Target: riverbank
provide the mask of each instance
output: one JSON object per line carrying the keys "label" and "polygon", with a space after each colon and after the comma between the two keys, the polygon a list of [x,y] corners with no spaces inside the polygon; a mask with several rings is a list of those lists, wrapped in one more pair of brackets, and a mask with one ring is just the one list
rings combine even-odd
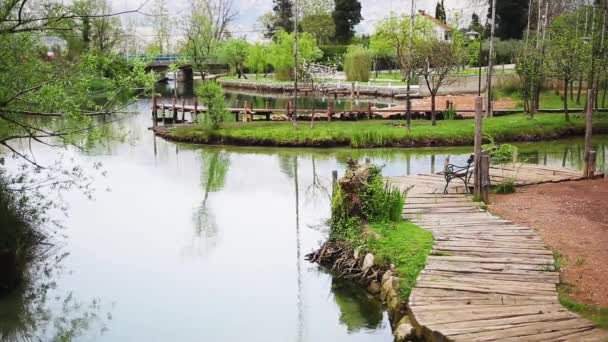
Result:
{"label": "riverbank", "polygon": [[608,284],[604,281],[608,276],[608,265],[604,262],[608,257],[605,247],[608,242],[608,218],[604,214],[608,208],[605,198],[608,193],[608,181],[599,178],[599,180],[546,184],[521,188],[515,194],[493,196],[490,210],[494,213],[521,225],[529,225],[539,232],[543,239],[558,257],[560,277],[560,300],[563,305],[576,312],[593,320],[604,329],[608,329]]}
{"label": "riverbank", "polygon": [[[197,125],[170,127],[157,126],[154,130],[157,135],[169,140],[188,143],[251,146],[303,147],[350,147],[357,148],[390,147],[464,146],[473,144],[474,120],[446,120],[438,121],[436,126],[432,126],[430,121],[417,120],[412,122],[412,129],[408,132],[403,121],[373,121],[334,122],[315,122],[313,129],[308,122],[299,122],[296,127],[290,122],[224,123],[221,129],[213,130]],[[584,135],[585,121],[583,117],[573,117],[570,122],[566,122],[562,114],[539,114],[532,120],[522,114],[484,119],[484,133],[493,137],[496,142],[524,142],[548,140]],[[608,133],[608,114],[601,113],[594,116],[594,133]]]}
{"label": "riverbank", "polygon": [[409,340],[412,335],[412,328],[407,315],[408,299],[419,273],[424,267],[433,245],[433,237],[431,233],[409,222],[403,220],[402,214],[407,193],[387,185],[379,167],[368,163],[361,165],[351,159],[344,176],[335,183],[332,195],[332,203],[329,239],[317,250],[307,255],[305,259],[319,264],[332,271],[336,276],[358,283],[371,294],[379,297],[385,305],[397,341]]}

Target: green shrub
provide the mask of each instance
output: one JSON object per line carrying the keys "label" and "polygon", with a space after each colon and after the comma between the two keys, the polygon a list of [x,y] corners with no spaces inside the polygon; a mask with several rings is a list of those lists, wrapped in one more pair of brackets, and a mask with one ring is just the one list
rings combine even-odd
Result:
{"label": "green shrub", "polygon": [[454,108],[450,108],[446,110],[443,113],[444,120],[454,120],[456,117],[456,111]]}
{"label": "green shrub", "polygon": [[402,213],[405,201],[405,194],[398,189],[387,184],[384,179],[378,166],[370,165],[369,167],[367,179],[363,180],[365,185],[355,189],[355,193],[349,194],[345,194],[339,185],[337,186],[333,195],[332,206],[332,215],[330,221],[331,230],[330,235],[331,238],[350,240],[351,241],[358,238],[362,230],[361,222],[397,222],[402,220]]}
{"label": "green shrub", "polygon": [[513,161],[517,155],[517,147],[513,145],[509,144],[497,144],[491,135],[486,135],[485,138],[491,142],[483,145],[483,149],[491,153],[491,161],[494,163],[505,163]]}
{"label": "green shrub", "polygon": [[354,81],[367,82],[370,78],[372,63],[372,56],[369,50],[359,46],[350,46],[344,57],[344,72],[345,72],[347,81]]}
{"label": "green shrub", "polygon": [[219,129],[221,124],[229,114],[225,104],[222,86],[214,81],[208,81],[197,87],[196,94],[203,99],[203,103],[208,109],[203,118],[203,123],[213,129]]}
{"label": "green shrub", "polygon": [[494,191],[498,194],[510,194],[515,192],[516,191],[515,184],[513,179],[506,179],[497,185]]}

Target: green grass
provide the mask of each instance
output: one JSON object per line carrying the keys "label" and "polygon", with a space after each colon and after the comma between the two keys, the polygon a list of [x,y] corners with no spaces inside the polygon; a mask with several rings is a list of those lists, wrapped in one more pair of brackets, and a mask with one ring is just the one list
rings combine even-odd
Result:
{"label": "green grass", "polygon": [[[404,121],[371,120],[373,121],[351,121],[317,122],[313,129],[308,122],[299,122],[295,128],[291,122],[226,123],[219,129],[214,131],[198,125],[184,126],[171,129],[168,138],[180,141],[202,143],[245,145],[291,146],[349,146],[354,148],[407,146],[413,147],[441,145],[446,146],[468,145],[473,142],[474,120],[452,120],[438,121],[436,126],[431,126],[430,121],[422,120],[413,121],[412,129],[409,133],[404,126]],[[585,120],[581,117],[572,117],[570,122],[565,122],[563,114],[537,114],[533,120],[522,114],[517,114],[484,120],[484,133],[490,135],[498,142],[547,140],[570,135],[584,135]],[[604,113],[597,113],[594,120],[594,128],[604,131],[608,130],[608,115]]]}
{"label": "green grass", "polygon": [[[540,99],[540,109],[563,109],[563,101],[562,96],[555,93],[555,90],[545,90],[541,92]],[[523,99],[519,90],[497,88],[494,90],[493,95],[495,99],[509,99],[515,101],[516,103],[515,109],[519,109],[523,110]],[[581,104],[576,104],[576,93],[573,101],[568,97],[568,105],[569,109],[575,108],[576,109],[580,109],[584,107],[585,95],[584,93],[581,97]]]}
{"label": "green grass", "polygon": [[374,223],[369,226],[370,230],[378,234],[381,238],[369,238],[367,245],[369,251],[374,254],[377,262],[381,264],[387,264],[391,263],[395,265],[400,281],[400,295],[404,300],[408,298],[410,293],[416,282],[416,278],[425,265],[427,256],[429,255],[433,245],[433,237],[431,233],[409,222],[401,221],[402,222],[380,223]]}
{"label": "green grass", "polygon": [[598,325],[601,329],[608,330],[608,308],[591,305],[580,303],[568,298],[568,291],[562,288],[564,286],[560,286],[559,296],[559,300],[562,306],[563,306],[569,310],[578,314],[585,318],[589,319]]}

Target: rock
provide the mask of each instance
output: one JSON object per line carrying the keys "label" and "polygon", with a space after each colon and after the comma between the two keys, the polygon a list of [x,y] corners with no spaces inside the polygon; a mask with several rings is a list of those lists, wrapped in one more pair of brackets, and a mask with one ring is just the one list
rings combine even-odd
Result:
{"label": "rock", "polygon": [[379,282],[375,280],[371,281],[373,282],[370,282],[367,288],[367,291],[372,294],[375,295],[379,294],[381,291],[381,286]]}
{"label": "rock", "polygon": [[380,293],[381,299],[382,301],[386,301],[387,297],[387,295],[393,288],[392,289],[393,280],[392,282],[393,277],[392,276],[384,282],[381,287],[381,295]]}
{"label": "rock", "polygon": [[400,285],[400,278],[395,276],[393,277],[392,278],[392,287],[395,291],[399,291]]}
{"label": "rock", "polygon": [[362,268],[363,271],[365,271],[372,267],[374,264],[374,258],[373,254],[369,253],[367,253],[363,261]]}
{"label": "rock", "polygon": [[387,293],[387,297],[386,300],[387,306],[390,316],[394,318],[395,313],[400,309],[401,300],[400,299],[397,293],[394,289],[392,289]]}
{"label": "rock", "polygon": [[391,270],[387,270],[383,275],[381,281],[381,283],[383,286],[385,282],[391,277],[392,277],[392,272]]}
{"label": "rock", "polygon": [[399,342],[410,341],[413,339],[413,328],[411,324],[407,323],[402,323],[397,326],[397,328],[394,334],[395,338],[395,342]]}

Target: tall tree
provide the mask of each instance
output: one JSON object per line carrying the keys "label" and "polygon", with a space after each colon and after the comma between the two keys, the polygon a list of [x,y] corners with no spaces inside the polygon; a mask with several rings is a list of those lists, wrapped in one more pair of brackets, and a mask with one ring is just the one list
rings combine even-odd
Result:
{"label": "tall tree", "polygon": [[273,0],[273,4],[274,20],[271,30],[273,34],[280,29],[288,33],[293,32],[294,21],[293,20],[293,4],[291,0]]}
{"label": "tall tree", "polygon": [[342,43],[348,43],[354,37],[354,27],[363,19],[361,15],[361,3],[357,0],[335,0],[335,9],[333,15],[336,33],[335,36],[336,41]]}
{"label": "tall tree", "polygon": [[446,13],[444,4],[444,0],[441,0],[441,1],[437,3],[435,13],[435,18],[443,22],[444,23],[446,23]]}
{"label": "tall tree", "polygon": [[233,7],[233,0],[194,0],[192,4],[192,10],[189,16],[185,21],[184,32],[185,39],[183,43],[182,50],[188,57],[195,70],[199,71],[204,80],[205,71],[209,58],[213,56],[219,46],[220,40],[228,36],[227,27],[233,21],[236,16],[236,12]]}
{"label": "tall tree", "polygon": [[[503,39],[521,39],[526,28],[528,12],[529,0],[500,0],[496,2],[496,37]],[[492,8],[492,0],[488,0],[489,3],[488,18],[491,18]]]}
{"label": "tall tree", "polygon": [[321,13],[315,14],[305,15],[299,22],[300,29],[304,32],[308,32],[315,37],[319,45],[329,44],[330,41],[335,35],[336,30],[334,21],[330,13]]}
{"label": "tall tree", "polygon": [[154,44],[158,49],[160,55],[168,53],[169,49],[170,39],[170,34],[172,23],[172,21],[167,12],[167,4],[166,0],[155,0],[154,5],[154,9],[152,23],[154,30]]}
{"label": "tall tree", "polygon": [[249,50],[249,46],[245,39],[231,39],[223,42],[219,47],[217,55],[221,62],[225,63],[231,66],[231,67],[238,76],[239,80],[243,76],[246,80],[247,78],[243,71],[243,66],[247,58]]}
{"label": "tall tree", "polygon": [[110,4],[107,0],[95,0],[94,5],[95,11],[93,12],[94,16],[90,19],[91,39],[91,43],[90,47],[101,53],[107,54],[113,50],[119,43],[122,37],[122,31],[120,19],[116,16],[111,16],[112,11]]}
{"label": "tall tree", "polygon": [[569,122],[568,103],[568,89],[569,85],[574,78],[583,72],[586,58],[583,57],[590,54],[586,46],[584,46],[578,34],[577,23],[578,19],[575,14],[565,14],[556,18],[551,25],[550,38],[547,53],[547,68],[550,75],[562,80],[564,83],[564,94],[563,98],[565,118]]}

